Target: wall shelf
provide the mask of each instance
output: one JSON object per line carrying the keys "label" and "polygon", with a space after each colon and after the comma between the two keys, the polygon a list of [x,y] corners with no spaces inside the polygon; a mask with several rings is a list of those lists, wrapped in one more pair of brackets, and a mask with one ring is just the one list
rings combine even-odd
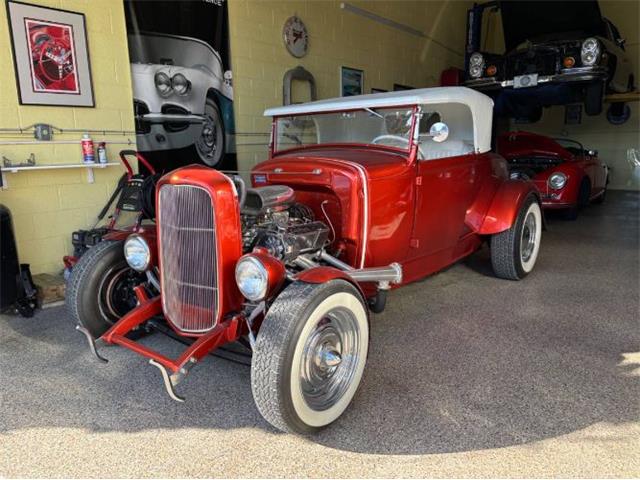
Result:
{"label": "wall shelf", "polygon": [[640,101],[640,91],[636,91],[632,92],[622,93],[609,94],[604,97],[604,101],[608,103],[621,102],[633,102]]}
{"label": "wall shelf", "polygon": [[110,162],[106,163],[102,163],[86,164],[82,163],[68,164],[47,164],[28,166],[30,165],[5,167],[5,166],[0,167],[0,171],[2,175],[1,189],[8,189],[7,173],[15,174],[22,171],[52,170],[59,169],[72,169],[77,168],[86,169],[88,183],[94,183],[95,179],[94,174],[94,169],[103,169],[108,167],[122,165],[118,162]]}

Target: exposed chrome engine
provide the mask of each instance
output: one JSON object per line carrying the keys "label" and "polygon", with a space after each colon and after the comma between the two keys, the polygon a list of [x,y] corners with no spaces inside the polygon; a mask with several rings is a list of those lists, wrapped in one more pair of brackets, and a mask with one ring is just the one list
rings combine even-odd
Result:
{"label": "exposed chrome engine", "polygon": [[532,180],[537,174],[563,163],[561,159],[550,157],[522,157],[522,158],[509,159],[509,170],[511,179]]}
{"label": "exposed chrome engine", "polygon": [[271,254],[280,259],[286,264],[290,264],[301,254],[318,252],[327,245],[329,236],[329,227],[323,222],[315,220],[313,212],[308,206],[295,202],[295,193],[290,187],[278,185],[271,185],[247,190],[246,200],[241,212],[243,251],[248,253],[258,246],[267,249]]}

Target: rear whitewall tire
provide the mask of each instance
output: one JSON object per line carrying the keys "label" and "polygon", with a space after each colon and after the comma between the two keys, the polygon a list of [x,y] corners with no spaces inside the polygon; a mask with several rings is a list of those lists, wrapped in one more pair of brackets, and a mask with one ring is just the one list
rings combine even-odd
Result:
{"label": "rear whitewall tire", "polygon": [[[308,434],[328,425],[340,417],[352,400],[360,383],[364,370],[368,351],[369,327],[366,306],[358,290],[348,282],[341,280],[335,280],[322,284],[294,283],[285,289],[272,305],[260,328],[253,356],[251,378],[253,395],[257,408],[265,419],[276,428],[287,432]],[[327,359],[336,359],[336,353],[338,360],[337,366],[327,364]]]}
{"label": "rear whitewall tire", "polygon": [[542,230],[542,213],[538,202],[535,196],[531,195],[524,202],[512,227],[505,231],[492,235],[491,240],[491,257],[494,273],[501,278],[513,280],[520,280],[530,273],[534,268],[540,249]]}

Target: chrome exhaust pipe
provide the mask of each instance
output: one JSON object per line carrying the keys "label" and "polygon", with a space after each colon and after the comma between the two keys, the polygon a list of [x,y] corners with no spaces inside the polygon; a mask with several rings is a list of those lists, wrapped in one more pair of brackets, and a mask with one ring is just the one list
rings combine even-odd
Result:
{"label": "chrome exhaust pipe", "polygon": [[351,270],[344,272],[354,280],[360,282],[378,282],[381,289],[388,289],[390,284],[402,283],[402,268],[400,264],[396,263],[393,263],[386,267],[378,267],[364,268],[355,270]]}
{"label": "chrome exhaust pipe", "polygon": [[395,262],[385,267],[375,267],[355,269],[347,264],[323,251],[320,255],[320,259],[341,270],[342,270],[354,280],[360,282],[379,282],[379,289],[388,289],[390,284],[402,283],[402,269],[401,265]]}

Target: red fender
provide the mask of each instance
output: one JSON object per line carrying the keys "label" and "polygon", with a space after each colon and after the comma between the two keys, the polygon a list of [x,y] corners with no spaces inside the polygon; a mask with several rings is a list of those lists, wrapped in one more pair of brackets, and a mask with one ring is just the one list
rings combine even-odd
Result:
{"label": "red fender", "polygon": [[535,196],[538,202],[541,202],[536,188],[532,183],[519,180],[509,180],[502,183],[495,195],[487,212],[478,233],[482,235],[488,235],[498,233],[509,229],[515,221],[522,205],[526,198],[531,194]]}
{"label": "red fender", "polygon": [[327,266],[319,266],[319,267],[307,269],[294,276],[295,280],[313,284],[318,284],[325,283],[332,280],[339,279],[345,280],[355,286],[361,294],[364,300],[365,299],[372,295],[366,295],[361,286],[345,273],[345,272],[333,267]]}

